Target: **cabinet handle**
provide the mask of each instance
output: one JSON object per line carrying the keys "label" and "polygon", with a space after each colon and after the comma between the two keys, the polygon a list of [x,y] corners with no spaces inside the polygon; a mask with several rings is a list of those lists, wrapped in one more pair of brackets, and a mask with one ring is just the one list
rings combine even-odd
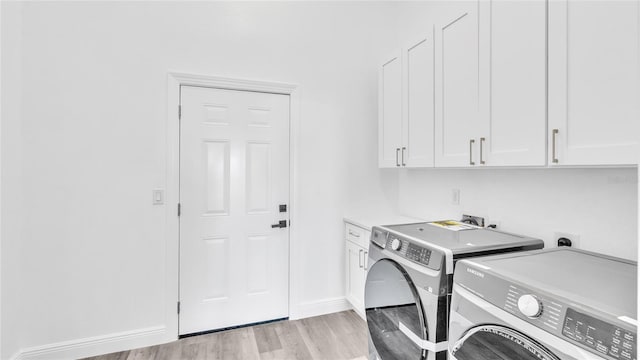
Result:
{"label": "cabinet handle", "polygon": [[471,165],[475,165],[475,162],[473,162],[473,155],[472,153],[473,149],[473,145],[475,142],[474,138],[473,140],[472,138],[470,141],[470,153],[469,164]]}
{"label": "cabinet handle", "polygon": [[360,249],[359,250],[359,267],[362,268],[363,268],[362,259],[362,255],[364,250]]}
{"label": "cabinet handle", "polygon": [[483,165],[485,164],[485,162],[483,158],[483,146],[486,138],[482,137],[480,139],[480,164]]}
{"label": "cabinet handle", "polygon": [[401,156],[402,162],[402,166],[406,166],[405,159],[405,153],[406,147],[402,147],[402,158]]}
{"label": "cabinet handle", "polygon": [[396,166],[399,167],[400,165],[399,160],[399,156],[400,148],[396,148]]}
{"label": "cabinet handle", "polygon": [[557,157],[557,150],[556,146],[557,140],[557,135],[559,132],[559,130],[557,129],[553,129],[552,132],[552,162],[554,163],[558,163],[559,161]]}
{"label": "cabinet handle", "polygon": [[368,270],[368,251],[364,251],[364,267],[363,267],[365,271]]}
{"label": "cabinet handle", "polygon": [[352,232],[350,229],[349,232],[348,230],[349,235],[356,237],[358,237],[359,239],[360,235],[360,234]]}

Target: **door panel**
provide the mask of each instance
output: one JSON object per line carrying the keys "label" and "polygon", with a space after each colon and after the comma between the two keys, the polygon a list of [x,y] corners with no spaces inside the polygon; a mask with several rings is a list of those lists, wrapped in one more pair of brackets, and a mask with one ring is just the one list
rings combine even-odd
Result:
{"label": "door panel", "polygon": [[[549,153],[550,164],[567,165],[600,165],[637,164],[638,158],[640,123],[640,55],[640,1],[549,1],[549,144],[556,144],[557,154]],[[553,134],[552,129],[558,129],[557,134]],[[557,163],[553,161],[554,157],[558,159]]]}
{"label": "door panel", "polygon": [[365,285],[365,312],[370,335],[379,357],[383,360],[397,360],[422,359],[426,358],[427,352],[419,347],[402,329],[411,332],[418,338],[426,340],[427,332],[423,309],[416,289],[408,275],[397,262],[386,259],[382,259],[371,266],[368,272]]}
{"label": "door panel", "polygon": [[543,346],[524,335],[514,330],[500,326],[492,325],[483,325],[469,330],[462,339],[458,340],[453,347],[451,353],[457,360],[561,360]]}
{"label": "door panel", "polygon": [[401,130],[402,120],[402,66],[400,53],[391,57],[382,66],[380,70],[379,98],[379,167],[393,167],[400,166],[399,159],[399,151],[401,146],[402,134]]}
{"label": "door panel", "polygon": [[478,130],[480,120],[479,56],[478,13],[476,3],[461,5],[454,15],[436,27],[436,94],[435,165],[439,167],[451,167],[470,166],[472,161],[477,161],[477,138],[471,143]]}
{"label": "door panel", "polygon": [[186,86],[181,88],[180,183],[180,293],[181,307],[179,328],[180,335],[284,317],[288,317],[288,255],[289,237],[288,228],[271,228],[271,224],[288,218],[287,213],[279,213],[277,205],[289,203],[289,96],[283,95]]}
{"label": "door panel", "polygon": [[346,267],[348,272],[347,283],[347,298],[358,311],[363,312],[364,310],[364,290],[365,272],[364,268],[366,259],[365,250],[349,241],[346,241],[346,247],[347,259]]}
{"label": "door panel", "polygon": [[489,68],[483,69],[489,76],[489,83],[481,85],[489,87],[490,101],[488,120],[481,134],[487,141],[483,145],[483,159],[488,166],[515,166],[546,165],[546,1],[535,0],[533,1],[487,1],[481,3],[481,21],[489,37],[484,37],[482,46],[484,57],[488,57],[482,64],[489,64]]}
{"label": "door panel", "polygon": [[406,81],[406,120],[402,123],[403,141],[402,158],[407,167],[431,167],[434,163],[434,149],[433,145],[434,131],[434,72],[433,53],[434,49],[433,34],[412,43],[406,49],[404,55],[406,73],[404,77]]}

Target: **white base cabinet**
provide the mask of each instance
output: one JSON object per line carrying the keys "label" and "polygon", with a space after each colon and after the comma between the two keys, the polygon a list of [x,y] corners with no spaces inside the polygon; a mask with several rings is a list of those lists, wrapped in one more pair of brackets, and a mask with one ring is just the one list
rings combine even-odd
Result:
{"label": "white base cabinet", "polygon": [[370,231],[355,225],[345,222],[345,228],[346,268],[346,290],[345,288],[346,298],[354,310],[363,318],[365,318],[364,293],[366,277],[366,273],[368,268],[368,247],[370,235]]}

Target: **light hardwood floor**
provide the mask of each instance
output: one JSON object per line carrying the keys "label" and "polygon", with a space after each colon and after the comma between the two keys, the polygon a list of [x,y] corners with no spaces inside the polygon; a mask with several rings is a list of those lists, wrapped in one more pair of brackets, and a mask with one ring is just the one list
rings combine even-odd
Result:
{"label": "light hardwood floor", "polygon": [[367,331],[366,324],[353,310],[293,321],[283,321],[230,330],[186,338],[166,344],[88,358],[84,360],[201,360],[268,359],[315,359],[348,360],[353,359],[366,360],[367,350]]}

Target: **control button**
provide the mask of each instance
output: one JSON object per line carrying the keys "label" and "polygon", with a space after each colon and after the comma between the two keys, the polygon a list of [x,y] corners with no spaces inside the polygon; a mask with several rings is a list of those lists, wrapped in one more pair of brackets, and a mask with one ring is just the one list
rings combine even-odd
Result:
{"label": "control button", "polygon": [[[592,339],[588,338],[585,341],[585,343],[591,347],[594,347],[595,346],[595,342]],[[612,349],[613,351],[613,347],[612,345]]]}
{"label": "control button", "polygon": [[392,240],[391,246],[392,250],[397,251],[401,248],[402,244],[402,242],[398,239],[396,238]]}
{"label": "control button", "polygon": [[626,341],[624,341],[622,345],[623,347],[624,348],[630,350],[632,349],[632,344]]}
{"label": "control button", "polygon": [[518,307],[521,313],[526,316],[531,318],[535,318],[539,316],[542,312],[542,306],[539,300],[534,297],[534,295],[526,294],[521,296],[518,300]]}
{"label": "control button", "polygon": [[634,341],[634,336],[632,334],[626,333],[624,335],[624,339],[630,341]]}
{"label": "control button", "polygon": [[605,346],[601,344],[597,344],[596,346],[596,350],[602,353],[607,354],[608,352],[608,348]]}

